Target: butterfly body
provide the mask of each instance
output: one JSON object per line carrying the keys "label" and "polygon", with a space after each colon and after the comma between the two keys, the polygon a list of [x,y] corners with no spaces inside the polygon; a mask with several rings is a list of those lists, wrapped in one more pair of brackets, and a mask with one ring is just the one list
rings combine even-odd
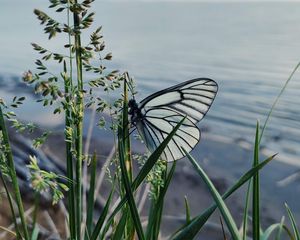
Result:
{"label": "butterfly body", "polygon": [[200,131],[195,124],[201,120],[209,109],[214,99],[218,89],[216,82],[207,78],[196,78],[157,92],[147,97],[138,104],[135,99],[131,99],[128,104],[129,108],[129,114],[131,117],[131,123],[136,126],[139,133],[145,142],[149,150],[153,152],[183,118],[185,119],[180,127],[167,146],[162,155],[161,158],[168,161],[172,161],[177,160],[185,156],[182,148],[189,152],[193,149],[200,139],[201,135]]}
{"label": "butterfly body", "polygon": [[136,125],[136,124],[138,120],[138,119],[142,118],[142,116],[140,108],[139,108],[137,103],[135,99],[130,99],[132,100],[129,100],[128,104],[129,110],[128,112],[131,117],[131,122],[135,127]]}

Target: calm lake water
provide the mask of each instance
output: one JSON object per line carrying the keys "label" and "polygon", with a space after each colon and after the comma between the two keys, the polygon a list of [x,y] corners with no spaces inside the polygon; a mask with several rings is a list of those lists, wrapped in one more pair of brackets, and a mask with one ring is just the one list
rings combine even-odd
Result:
{"label": "calm lake water", "polygon": [[[286,80],[300,59],[300,3],[202,3],[118,2],[114,3],[99,1],[94,4],[96,13],[96,25],[103,25],[103,32],[108,48],[114,55],[112,66],[128,72],[136,79],[140,99],[157,90],[197,77],[208,77],[216,80],[220,87],[218,96],[207,116],[198,126],[207,126],[212,133],[234,139],[244,139],[253,143],[256,121],[260,120],[262,124],[274,100]],[[33,8],[47,9],[44,1],[22,0],[15,1],[1,0],[0,43],[0,96],[8,99],[15,94],[20,94],[20,89],[25,92],[25,88],[17,88],[16,83],[24,70],[32,68],[36,56],[29,44],[31,42],[36,42],[55,50],[60,49],[58,42],[47,42],[47,37],[42,34],[42,30],[32,13]],[[296,74],[274,112],[262,143],[275,151],[300,161],[300,74]],[[28,120],[38,120],[43,124],[55,126],[62,118],[49,118],[49,112],[27,102],[21,116]]]}

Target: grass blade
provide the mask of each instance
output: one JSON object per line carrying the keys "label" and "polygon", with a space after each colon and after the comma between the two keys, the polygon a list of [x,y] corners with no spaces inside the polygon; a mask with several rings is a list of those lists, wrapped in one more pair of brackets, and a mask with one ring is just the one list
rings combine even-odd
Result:
{"label": "grass blade", "polygon": [[185,199],[185,203],[186,215],[186,223],[189,223],[191,221],[191,217],[189,204],[188,201],[187,196],[185,196],[184,201]]}
{"label": "grass blade", "polygon": [[118,136],[118,140],[119,158],[121,172],[122,178],[122,182],[125,189],[127,201],[130,209],[132,219],[138,236],[140,240],[144,240],[145,239],[142,226],[138,212],[133,195],[134,190],[131,185],[130,182],[126,166],[125,158],[126,156],[125,150],[123,142],[125,136],[122,135],[123,131],[119,126]]}
{"label": "grass blade", "polygon": [[111,191],[108,198],[106,203],[97,222],[92,234],[90,238],[90,240],[95,240],[97,239],[102,227],[106,217],[107,217],[108,212],[110,204],[112,200],[113,192],[114,194],[115,184],[115,180],[114,180]]}
{"label": "grass blade", "polygon": [[187,156],[190,161],[194,167],[195,169],[204,181],[207,186],[223,217],[231,234],[232,238],[232,239],[236,240],[240,239],[239,232],[237,227],[230,212],[222,198],[213,184],[209,178],[203,170],[196,161],[188,152],[183,149]]}
{"label": "grass blade", "polygon": [[275,240],[280,240],[284,224],[284,218],[283,216],[279,225]]}
{"label": "grass blade", "polygon": [[291,222],[294,234],[296,240],[300,240],[300,237],[299,230],[298,230],[296,222],[291,210],[290,210],[289,206],[285,203],[285,205],[289,218]]}
{"label": "grass blade", "polygon": [[153,239],[158,239],[162,214],[164,199],[165,196],[170,183],[172,178],[175,171],[176,165],[176,161],[174,161],[172,166],[166,178],[166,180],[157,200],[157,201],[153,207],[154,207],[152,212],[151,217],[149,220],[148,227],[149,230],[148,231],[147,238],[148,240]]}
{"label": "grass blade", "polygon": [[242,237],[243,240],[247,240],[247,236],[248,222],[248,214],[250,198],[250,194],[252,187],[252,180],[250,180],[247,188],[246,198],[244,211],[243,218],[243,230],[242,228],[243,232]]}
{"label": "grass blade", "polygon": [[131,152],[130,136],[129,138],[130,132],[129,134],[128,107],[128,94],[127,85],[129,80],[129,76],[127,72],[125,73],[124,90],[123,110],[122,113],[122,134],[123,138],[122,140],[124,144],[124,158],[126,169],[130,183],[132,183],[132,178],[133,174],[132,169]]}
{"label": "grass blade", "polygon": [[[196,217],[188,224],[176,231],[171,237],[171,239],[176,240],[178,240],[193,239],[200,230],[217,207],[217,206],[218,205],[214,204],[212,206],[206,209],[203,213]],[[227,198],[238,189],[246,182],[258,171],[261,169],[272,160],[273,160],[276,155],[276,154],[266,159],[260,163],[256,166],[252,168],[243,175],[230,189],[225,192],[222,196],[224,200]]]}
{"label": "grass blade", "polygon": [[[253,189],[252,208],[252,238],[258,240],[260,239],[260,196],[259,191],[260,186],[259,181],[259,174],[258,172],[254,174],[253,179]],[[254,152],[253,167],[257,166],[259,163],[259,124],[257,121],[256,130],[255,141]]]}
{"label": "grass blade", "polygon": [[95,185],[96,180],[97,164],[96,153],[94,153],[92,158],[91,167],[90,188],[89,186],[89,190],[88,197],[87,216],[86,224],[87,232],[88,236],[92,236],[91,235],[93,224],[93,215],[94,203]]}
{"label": "grass blade", "polygon": [[[68,134],[66,130],[65,131],[65,137],[66,155],[67,177],[69,180],[67,182],[69,190],[67,194],[68,204],[67,203],[69,224],[70,238],[75,238],[76,235],[75,230],[75,218],[76,214],[75,209],[75,200],[74,177],[74,170],[72,152],[72,142],[70,142],[70,138],[67,142],[68,136]],[[66,103],[69,107],[70,105],[70,96],[69,96],[72,86],[72,73],[70,73],[70,77],[68,76],[67,71],[66,62],[64,62],[64,71],[62,75],[63,80],[64,78],[64,82],[66,97]],[[71,110],[70,108],[66,108],[65,113],[65,129],[66,129],[70,129],[72,128],[71,119]],[[71,62],[71,57],[70,60]]]}
{"label": "grass blade", "polygon": [[34,225],[34,228],[31,235],[31,240],[38,240],[39,230],[38,226],[36,225]]}
{"label": "grass blade", "polygon": [[[261,236],[261,240],[268,240],[271,236],[272,232],[273,233],[281,227],[281,223],[275,223],[277,224],[273,224],[267,228],[263,234]],[[282,225],[282,229],[285,230],[285,231],[289,237],[290,240],[294,240],[294,238],[290,231],[289,230],[286,226],[287,225]]]}
{"label": "grass blade", "polygon": [[14,208],[11,195],[9,191],[8,187],[2,173],[0,171],[0,177],[6,193],[10,208],[12,214],[12,218],[14,222],[17,238],[17,239],[21,238],[21,234],[17,223],[17,219]]}
{"label": "grass blade", "polygon": [[300,66],[300,61],[293,70],[292,72],[286,81],[280,92],[276,98],[269,112],[262,128],[261,133],[259,139],[259,143],[261,142],[264,132],[271,116],[274,109],[277,104],[278,101],[285,90],[288,84]]}
{"label": "grass blade", "polygon": [[116,230],[113,237],[112,236],[112,240],[119,240],[123,239],[123,234],[126,226],[126,222],[129,214],[127,213],[129,213],[128,209],[125,210],[123,214],[116,228]]}
{"label": "grass blade", "polygon": [[[129,118],[128,113],[129,108],[128,105],[128,90],[127,85],[130,80],[127,72],[123,75],[125,75],[124,88],[123,107],[122,116],[122,128],[120,129],[122,132],[122,139],[119,138],[119,142],[121,140],[124,147],[124,152],[123,150],[124,158],[124,164],[129,183],[130,185],[132,184],[133,174],[133,169],[132,164],[131,153],[130,132],[130,128],[128,118]],[[126,223],[126,235],[125,237],[129,240],[133,239],[134,237],[135,229],[130,214],[128,214],[128,217]],[[124,197],[124,194],[120,196]]]}
{"label": "grass blade", "polygon": [[21,221],[22,227],[24,234],[24,238],[28,240],[30,239],[26,221],[25,217],[23,204],[21,195],[18,183],[14,162],[12,151],[10,145],[9,138],[3,115],[2,108],[0,105],[0,130],[2,133],[3,140],[3,144],[5,145],[7,150],[6,150],[5,154],[7,161],[9,169],[9,174],[11,178],[13,188],[18,208]]}

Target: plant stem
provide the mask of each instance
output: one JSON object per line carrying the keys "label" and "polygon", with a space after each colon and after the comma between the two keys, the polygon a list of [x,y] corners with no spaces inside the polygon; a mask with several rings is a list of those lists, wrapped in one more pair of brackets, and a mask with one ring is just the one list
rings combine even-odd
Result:
{"label": "plant stem", "polygon": [[129,83],[129,76],[127,72],[125,73],[124,90],[124,95],[123,114],[123,136],[125,136],[124,142],[125,152],[125,160],[126,168],[129,180],[130,180],[130,183],[132,183],[132,177],[133,173],[132,168],[131,154],[130,150],[131,148],[129,132],[130,132],[129,126],[128,115],[128,97],[127,80]]}
{"label": "plant stem", "polygon": [[[69,224],[70,238],[71,240],[76,238],[75,225],[75,220],[76,222],[75,215],[76,217],[75,204],[74,179],[74,170],[72,152],[72,143],[68,141],[66,143],[66,153],[67,169],[68,185],[69,189],[68,194],[68,206],[69,220]],[[67,74],[67,68],[65,63],[64,66],[64,70],[65,74],[64,77],[66,98],[67,106],[65,114],[65,123],[66,127],[72,127],[71,113],[70,104],[70,95],[72,90],[73,84],[73,57],[72,50],[73,49],[69,48],[69,77]],[[70,26],[70,2],[68,1],[67,18],[67,22],[69,28]],[[69,45],[72,45],[72,40],[71,35],[72,34],[68,33],[68,37]]]}
{"label": "plant stem", "polygon": [[32,228],[34,229],[36,227],[37,221],[38,212],[39,210],[40,196],[38,192],[35,192],[34,195],[34,206],[33,219]]}
{"label": "plant stem", "polygon": [[[77,239],[81,239],[81,231],[82,209],[82,160],[83,160],[82,156],[83,134],[83,117],[84,113],[83,102],[83,88],[82,69],[81,46],[80,27],[79,29],[80,21],[79,12],[74,11],[73,15],[74,21],[74,27],[77,31],[75,35],[75,50],[76,56],[77,78],[77,105],[76,128],[76,151],[77,155],[76,172],[76,209],[77,215],[76,219],[77,219],[76,227]],[[74,3],[77,4],[77,0],[75,0]]]}
{"label": "plant stem", "polygon": [[[258,240],[260,239],[260,189],[259,174],[258,172],[253,175],[253,180],[252,184],[253,188],[252,205],[252,223],[253,239]],[[253,163],[253,167],[256,167],[259,163],[259,150],[260,146],[259,139],[260,134],[259,131],[260,127],[259,126],[259,122],[257,122],[255,139],[254,156]]]}
{"label": "plant stem", "polygon": [[[125,158],[125,162],[126,170],[130,184],[132,184],[132,178],[133,174],[132,167],[131,155],[130,148],[131,150],[130,143],[129,129],[128,112],[128,96],[127,81],[129,81],[129,77],[128,73],[125,73],[124,90],[124,97],[122,118],[123,122],[122,121],[123,129],[123,135],[125,139],[124,138]],[[126,233],[125,235],[128,240],[130,240],[134,239],[134,233],[135,233],[131,216],[129,214],[126,223]],[[128,211],[126,207],[124,211]]]}
{"label": "plant stem", "polygon": [[[68,204],[69,222],[70,238],[73,239],[75,238],[75,214],[76,216],[75,207],[74,199],[75,201],[74,184],[73,168],[72,149],[72,143],[68,141],[66,141],[66,151],[67,171],[68,185],[69,189],[68,194]],[[64,62],[64,76],[63,74],[65,88],[66,98],[67,107],[65,111],[65,122],[66,128],[68,128],[72,127],[71,119],[70,102],[70,96],[69,96],[71,89],[71,83],[72,85],[71,79],[67,74],[66,64]],[[66,134],[66,139],[67,137],[67,132]]]}
{"label": "plant stem", "polygon": [[0,171],[0,177],[2,182],[5,189],[5,190],[8,200],[12,215],[12,218],[14,222],[15,226],[16,233],[17,237],[17,239],[20,239],[21,237],[19,229],[17,222],[17,218],[15,212],[12,200],[11,195],[9,191],[6,183],[2,173]]}
{"label": "plant stem", "polygon": [[0,129],[2,132],[3,138],[3,142],[6,147],[6,152],[5,152],[8,163],[10,176],[12,181],[12,184],[15,195],[20,217],[25,239],[28,240],[30,239],[27,227],[22,200],[20,191],[19,187],[15,168],[14,164],[13,157],[9,141],[9,138],[4,119],[2,109],[2,107],[0,107]]}

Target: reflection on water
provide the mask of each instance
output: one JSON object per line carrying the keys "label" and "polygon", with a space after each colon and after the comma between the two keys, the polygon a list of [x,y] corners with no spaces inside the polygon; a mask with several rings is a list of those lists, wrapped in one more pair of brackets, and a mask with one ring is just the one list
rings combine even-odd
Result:
{"label": "reflection on water", "polygon": [[[300,33],[297,29],[300,21],[300,3],[158,3],[118,2],[112,3],[97,1],[95,5],[97,25],[104,25],[104,34],[108,48],[114,52],[113,66],[127,71],[135,76],[138,86],[140,99],[155,91],[186,80],[198,77],[209,77],[215,79],[220,85],[219,93],[205,120],[200,125],[208,125],[212,133],[233,138],[243,138],[253,141],[257,118],[263,122],[272,103],[292,70],[299,60],[300,52]],[[18,0],[19,9],[14,9],[15,1],[3,0],[1,7],[1,19],[10,19],[11,23],[9,29],[6,21],[0,21],[0,50],[1,54],[0,65],[0,94],[6,98],[26,88],[11,89],[11,83],[17,81],[13,77],[32,66],[35,55],[28,44],[33,41],[46,45],[46,39],[32,13],[34,7],[46,8],[43,4],[32,0],[26,2]],[[263,142],[275,151],[294,156],[300,156],[299,140],[300,136],[300,110],[299,105],[300,87],[299,74],[297,73],[274,112]],[[37,111],[30,104],[25,107],[26,118],[30,120],[31,113]],[[58,43],[50,43],[49,48],[56,49]],[[52,124],[58,121],[50,119]],[[13,12],[16,17],[10,18]],[[7,91],[8,86],[12,91]],[[46,111],[42,116],[47,116]]]}

